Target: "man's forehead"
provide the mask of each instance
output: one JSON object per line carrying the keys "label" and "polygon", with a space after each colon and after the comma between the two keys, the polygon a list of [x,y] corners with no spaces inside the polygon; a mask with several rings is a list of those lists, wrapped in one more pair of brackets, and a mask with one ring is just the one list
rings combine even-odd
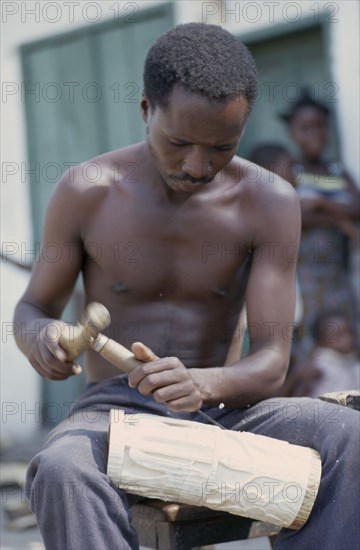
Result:
{"label": "man's forehead", "polygon": [[161,126],[165,134],[175,137],[190,141],[195,137],[204,138],[211,133],[212,139],[210,140],[217,143],[226,142],[237,140],[244,127],[248,113],[248,104],[245,98],[225,103],[214,102],[197,94],[192,94],[186,91],[180,90],[175,90],[170,98],[169,105],[165,108],[158,108],[160,112],[158,113]]}
{"label": "man's forehead", "polygon": [[185,89],[184,87],[179,84],[175,84],[173,87],[168,99],[168,104],[166,110],[185,107],[193,107],[221,111],[230,107],[234,107],[248,111],[249,106],[247,100],[241,95],[232,100],[224,101],[215,100],[199,93],[194,93]]}

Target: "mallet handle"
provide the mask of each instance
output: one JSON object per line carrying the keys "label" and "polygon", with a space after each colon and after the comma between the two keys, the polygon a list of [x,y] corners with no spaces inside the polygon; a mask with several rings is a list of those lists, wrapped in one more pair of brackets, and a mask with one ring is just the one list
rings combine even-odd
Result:
{"label": "mallet handle", "polygon": [[[91,347],[112,364],[125,373],[129,373],[135,367],[144,363],[141,361],[136,359],[134,355],[125,347],[100,333],[95,340],[90,343]],[[223,429],[227,429],[225,427],[209,416],[200,409],[195,412],[197,412],[209,422]],[[219,406],[221,410],[224,406],[222,402]]]}
{"label": "mallet handle", "polygon": [[128,373],[137,366],[143,364],[143,362],[136,359],[132,352],[117,342],[101,334],[100,333],[91,345],[93,349],[115,366],[124,372]]}

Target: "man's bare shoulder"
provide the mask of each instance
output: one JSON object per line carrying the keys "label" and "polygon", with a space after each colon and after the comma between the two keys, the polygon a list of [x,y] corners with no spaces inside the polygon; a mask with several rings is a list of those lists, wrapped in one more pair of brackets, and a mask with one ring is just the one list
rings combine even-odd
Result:
{"label": "man's bare shoulder", "polygon": [[100,155],[72,167],[63,174],[55,188],[48,207],[48,212],[55,216],[68,220],[74,234],[78,234],[88,223],[91,218],[101,207],[104,203],[112,200],[114,196],[120,197],[124,186],[118,185],[119,181],[131,176],[141,158],[141,143]]}
{"label": "man's bare shoulder", "polygon": [[300,205],[297,193],[291,184],[286,181],[279,176],[261,167],[246,159],[235,156],[229,164],[227,170],[234,181],[238,194],[240,203],[246,204],[247,210],[252,213],[253,218],[260,233],[264,233],[264,237],[269,232],[273,232],[284,231],[288,228],[292,228],[297,231],[300,223]]}
{"label": "man's bare shoulder", "polygon": [[124,148],[104,153],[71,167],[62,177],[59,182],[59,185],[76,194],[77,193],[82,195],[87,194],[90,190],[93,195],[97,189],[99,194],[103,194],[105,190],[112,186],[125,177],[129,176],[132,170],[136,170],[141,160],[141,154],[144,144],[138,143]]}
{"label": "man's bare shoulder", "polygon": [[291,184],[276,174],[271,172],[247,159],[235,155],[226,168],[226,172],[233,178],[234,182],[238,184],[240,190],[254,195],[259,199],[263,198],[266,200],[270,197],[287,199],[297,201],[297,194]]}
{"label": "man's bare shoulder", "polygon": [[226,168],[226,176],[231,178],[233,183],[238,190],[240,197],[255,201],[259,208],[265,206],[267,211],[273,207],[282,205],[284,206],[293,204],[296,208],[299,203],[298,196],[292,185],[274,173],[248,160],[235,155]]}

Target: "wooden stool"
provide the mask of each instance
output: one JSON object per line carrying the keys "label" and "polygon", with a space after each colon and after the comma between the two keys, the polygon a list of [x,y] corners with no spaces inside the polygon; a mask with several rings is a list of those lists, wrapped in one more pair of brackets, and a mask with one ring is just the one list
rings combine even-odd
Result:
{"label": "wooden stool", "polygon": [[146,499],[134,505],[131,509],[133,516],[133,525],[138,532],[140,544],[155,550],[189,550],[193,547],[232,541],[247,539],[253,520],[230,514],[226,512],[221,512],[202,507],[166,502],[154,499]]}
{"label": "wooden stool", "polygon": [[351,390],[349,391],[333,392],[325,394],[319,397],[322,400],[327,402],[336,404],[344,406],[350,408],[354,410],[360,411],[360,390]]}

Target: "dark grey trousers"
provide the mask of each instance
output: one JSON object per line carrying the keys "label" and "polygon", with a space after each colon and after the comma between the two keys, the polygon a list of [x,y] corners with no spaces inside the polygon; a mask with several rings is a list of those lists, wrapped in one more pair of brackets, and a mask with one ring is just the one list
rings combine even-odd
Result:
{"label": "dark grey trousers", "polygon": [[[43,450],[34,457],[28,468],[26,487],[26,493],[35,514],[47,550],[133,550],[138,548],[138,536],[131,524],[131,504],[138,499],[115,488],[106,474],[108,417],[110,408],[122,408],[128,413],[143,412],[205,422],[197,413],[174,414],[137,391],[128,387],[126,375],[121,375],[110,380],[90,386],[73,407],[67,419],[51,431]],[[360,543],[359,508],[360,453],[359,442],[360,413],[342,407],[307,398],[272,398],[245,409],[222,409],[204,407],[204,411],[229,429],[253,432],[317,449],[321,455],[323,471],[319,492],[311,515],[305,526],[298,531],[283,529],[278,537],[276,549],[281,550],[353,550]]]}

